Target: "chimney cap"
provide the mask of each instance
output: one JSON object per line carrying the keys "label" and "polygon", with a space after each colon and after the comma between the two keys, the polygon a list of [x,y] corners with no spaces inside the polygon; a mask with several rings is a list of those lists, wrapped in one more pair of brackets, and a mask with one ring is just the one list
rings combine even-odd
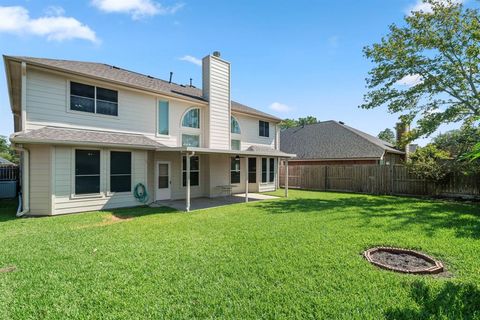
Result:
{"label": "chimney cap", "polygon": [[222,57],[221,56],[221,55],[220,51],[215,51],[213,52],[213,56],[214,56],[218,58]]}

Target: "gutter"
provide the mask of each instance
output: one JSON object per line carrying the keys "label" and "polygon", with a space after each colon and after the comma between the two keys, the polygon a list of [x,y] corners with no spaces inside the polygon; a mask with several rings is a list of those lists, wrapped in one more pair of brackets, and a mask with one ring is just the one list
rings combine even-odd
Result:
{"label": "gutter", "polygon": [[18,217],[22,217],[30,211],[29,180],[29,163],[30,153],[28,149],[23,147],[13,146],[14,149],[20,152],[23,152],[23,155],[21,169],[21,180],[22,178],[21,187],[21,191],[19,195],[19,204],[16,215]]}

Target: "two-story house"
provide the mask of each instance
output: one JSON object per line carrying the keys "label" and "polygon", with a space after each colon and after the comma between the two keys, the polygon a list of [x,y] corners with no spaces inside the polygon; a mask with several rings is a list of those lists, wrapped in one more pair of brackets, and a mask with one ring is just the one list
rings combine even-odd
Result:
{"label": "two-story house", "polygon": [[[294,156],[280,151],[278,118],[263,112],[232,101],[230,97],[230,64],[215,53],[204,58],[202,69],[202,90],[189,85],[180,85],[106,64],[86,62],[13,56],[4,56],[15,133],[9,138],[21,154],[23,206],[21,214],[38,215],[51,215],[140,205],[144,203],[169,199],[185,199],[188,211],[191,198],[220,196],[229,187],[233,193],[264,192],[277,189],[278,161]],[[143,185],[149,194],[148,200],[142,199]]]}

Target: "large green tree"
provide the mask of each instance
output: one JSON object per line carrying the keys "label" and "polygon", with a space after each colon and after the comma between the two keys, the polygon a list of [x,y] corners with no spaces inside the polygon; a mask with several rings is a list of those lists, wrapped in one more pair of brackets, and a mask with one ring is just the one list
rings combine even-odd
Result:
{"label": "large green tree", "polygon": [[369,91],[365,96],[361,108],[370,109],[386,105],[390,113],[399,113],[402,121],[409,123],[416,122],[407,139],[411,140],[421,136],[427,136],[434,132],[441,124],[458,122],[470,126],[478,125],[480,114],[480,17],[478,9],[466,9],[459,1],[449,0],[423,0],[431,10],[413,12],[405,17],[405,23],[400,26],[394,24],[389,27],[390,32],[380,42],[364,48],[364,55],[373,62],[374,66],[367,79],[367,87]]}
{"label": "large green tree", "polygon": [[14,163],[18,163],[18,158],[15,152],[11,147],[6,137],[4,136],[0,136],[0,157],[4,158],[5,159]]}
{"label": "large green tree", "polygon": [[306,117],[301,117],[296,120],[297,119],[288,119],[288,118],[281,121],[280,124],[281,129],[285,129],[294,127],[307,125],[310,124],[314,124],[319,122],[316,117],[312,116],[308,116]]}
{"label": "large green tree", "polygon": [[390,143],[393,145],[395,145],[396,141],[395,140],[395,134],[392,129],[388,128],[384,129],[385,130],[380,131],[377,137],[382,140]]}

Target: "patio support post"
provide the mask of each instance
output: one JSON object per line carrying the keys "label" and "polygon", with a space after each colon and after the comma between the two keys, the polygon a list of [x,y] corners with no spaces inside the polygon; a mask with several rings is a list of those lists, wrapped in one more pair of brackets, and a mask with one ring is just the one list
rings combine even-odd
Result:
{"label": "patio support post", "polygon": [[247,157],[245,157],[245,202],[248,202],[248,189],[249,185],[248,174],[248,162],[249,158]]}
{"label": "patio support post", "polygon": [[189,212],[190,210],[190,159],[192,155],[189,153],[187,153],[186,156],[186,212]]}
{"label": "patio support post", "polygon": [[289,178],[288,167],[288,159],[286,159],[285,162],[285,177],[284,181],[285,194],[285,198],[288,198],[288,182]]}

